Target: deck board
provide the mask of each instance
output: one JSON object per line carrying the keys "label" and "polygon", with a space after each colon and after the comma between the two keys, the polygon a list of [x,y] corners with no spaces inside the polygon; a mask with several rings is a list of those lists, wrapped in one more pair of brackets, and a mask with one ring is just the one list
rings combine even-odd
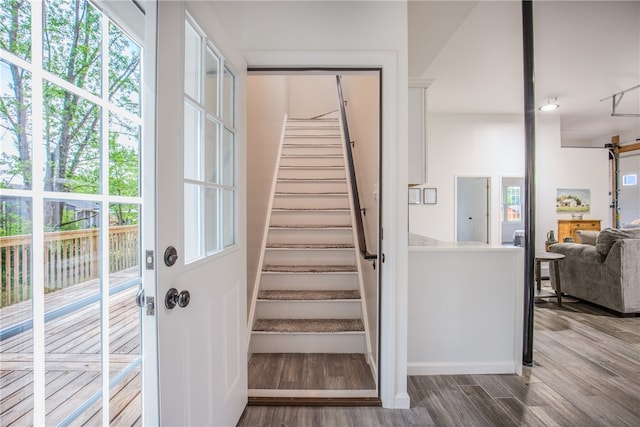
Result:
{"label": "deck board", "polygon": [[[45,409],[47,425],[56,425],[101,388],[101,365],[100,304],[97,302],[45,323]],[[23,426],[33,424],[33,335],[30,329],[0,342],[0,414],[2,426]],[[111,296],[109,317],[110,337],[110,377],[116,375],[136,360],[141,351],[139,318],[140,312],[134,301],[136,289],[132,288]],[[133,426],[141,425],[141,381],[140,368],[136,367],[110,390],[110,416],[112,425]],[[45,312],[49,311],[94,294],[98,291],[98,280],[92,281],[45,295]],[[31,315],[31,303],[27,302],[0,309],[0,328],[6,328],[13,322],[21,321]],[[73,425],[100,425],[102,421],[102,400],[100,399],[74,421]],[[114,286],[134,278],[136,269],[112,276]]]}

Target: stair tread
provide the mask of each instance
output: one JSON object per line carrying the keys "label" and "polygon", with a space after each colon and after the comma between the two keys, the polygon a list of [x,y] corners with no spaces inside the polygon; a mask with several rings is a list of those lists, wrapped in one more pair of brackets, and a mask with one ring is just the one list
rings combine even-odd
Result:
{"label": "stair tread", "polygon": [[284,273],[288,272],[295,273],[317,273],[340,272],[357,272],[357,267],[354,265],[264,265],[262,271],[265,272],[280,272]]}
{"label": "stair tread", "polygon": [[283,158],[333,158],[338,159],[344,157],[340,154],[288,154],[284,153],[280,156]]}
{"label": "stair tread", "polygon": [[349,212],[350,210],[349,208],[337,207],[332,208],[327,208],[272,208],[272,211],[277,212],[298,212],[296,211],[305,212],[336,212],[334,211],[343,212]]}
{"label": "stair tread", "polygon": [[258,295],[259,300],[292,301],[300,301],[345,300],[360,300],[360,294],[358,290],[261,290]]}
{"label": "stair tread", "polygon": [[308,143],[287,143],[283,144],[283,147],[292,148],[290,147],[303,148],[331,148],[339,147],[343,146],[339,143],[325,143],[327,142],[319,143],[310,143],[306,142]]}
{"label": "stair tread", "polygon": [[281,164],[280,169],[318,169],[322,170],[324,169],[329,170],[344,169],[345,167],[341,165],[282,165]]}
{"label": "stair tread", "polygon": [[254,332],[294,333],[329,333],[352,332],[364,332],[364,325],[360,319],[258,319],[253,328]]}
{"label": "stair tread", "polygon": [[324,195],[339,195],[343,196],[349,194],[346,192],[276,192],[275,195],[292,195],[303,196]]}
{"label": "stair tread", "polygon": [[278,178],[277,181],[280,182],[303,182],[307,181],[318,182],[345,182],[347,178]]}
{"label": "stair tread", "polygon": [[356,247],[352,244],[348,243],[341,244],[333,243],[273,243],[266,246],[269,249],[352,249]]}
{"label": "stair tread", "polygon": [[270,228],[275,229],[273,228],[282,229],[345,229],[352,228],[351,224],[346,225],[340,224],[291,224],[289,225],[270,225]]}

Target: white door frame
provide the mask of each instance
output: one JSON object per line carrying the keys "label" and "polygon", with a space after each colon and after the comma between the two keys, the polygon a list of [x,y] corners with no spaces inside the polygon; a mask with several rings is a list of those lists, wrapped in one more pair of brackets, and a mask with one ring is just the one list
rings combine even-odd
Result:
{"label": "white door frame", "polygon": [[379,262],[381,270],[379,359],[380,379],[379,388],[384,408],[409,408],[409,397],[407,393],[407,367],[408,243],[407,220],[408,214],[407,193],[398,189],[407,187],[406,164],[400,168],[397,162],[408,158],[406,138],[407,128],[406,123],[400,123],[399,118],[407,118],[408,79],[398,76],[399,66],[394,52],[381,51],[246,51],[244,56],[249,68],[294,68],[301,67],[336,68],[382,68],[382,92],[381,177],[381,216],[380,220],[382,237],[379,256],[386,259]]}
{"label": "white door frame", "polygon": [[[141,246],[143,255],[148,250],[153,251],[156,246],[156,92],[156,37],[157,5],[156,1],[145,1],[145,41],[143,63],[143,108],[142,175],[141,190],[143,195],[142,232]],[[147,310],[144,306],[141,313],[142,333],[142,349],[142,425],[160,425],[158,351],[157,318],[155,314],[147,315]],[[161,303],[161,299],[157,297],[157,284],[156,269],[150,269],[142,268],[142,281],[145,294],[145,303],[155,301],[155,310]],[[160,257],[156,253],[153,261],[157,267]]]}

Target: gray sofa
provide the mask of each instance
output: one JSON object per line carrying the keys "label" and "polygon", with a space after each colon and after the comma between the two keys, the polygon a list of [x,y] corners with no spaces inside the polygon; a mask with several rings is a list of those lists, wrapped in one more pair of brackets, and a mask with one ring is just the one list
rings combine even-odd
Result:
{"label": "gray sofa", "polygon": [[[560,243],[550,246],[550,252],[564,254],[565,258],[559,262],[559,269],[562,292],[567,294],[599,305],[610,309],[622,314],[640,313],[640,229],[606,229],[590,235],[578,236],[584,243]],[[556,290],[554,263],[550,263],[550,275],[552,288]]]}

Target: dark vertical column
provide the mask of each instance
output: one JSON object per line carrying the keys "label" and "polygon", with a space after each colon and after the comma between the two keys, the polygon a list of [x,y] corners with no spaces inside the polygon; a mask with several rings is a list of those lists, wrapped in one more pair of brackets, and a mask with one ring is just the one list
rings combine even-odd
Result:
{"label": "dark vertical column", "polygon": [[535,230],[535,112],[534,79],[534,53],[532,0],[522,0],[523,55],[525,139],[525,173],[524,177],[525,187],[524,209],[525,213],[525,249],[524,254],[525,258],[524,269],[524,307],[523,364],[529,366],[533,364],[534,297]]}

